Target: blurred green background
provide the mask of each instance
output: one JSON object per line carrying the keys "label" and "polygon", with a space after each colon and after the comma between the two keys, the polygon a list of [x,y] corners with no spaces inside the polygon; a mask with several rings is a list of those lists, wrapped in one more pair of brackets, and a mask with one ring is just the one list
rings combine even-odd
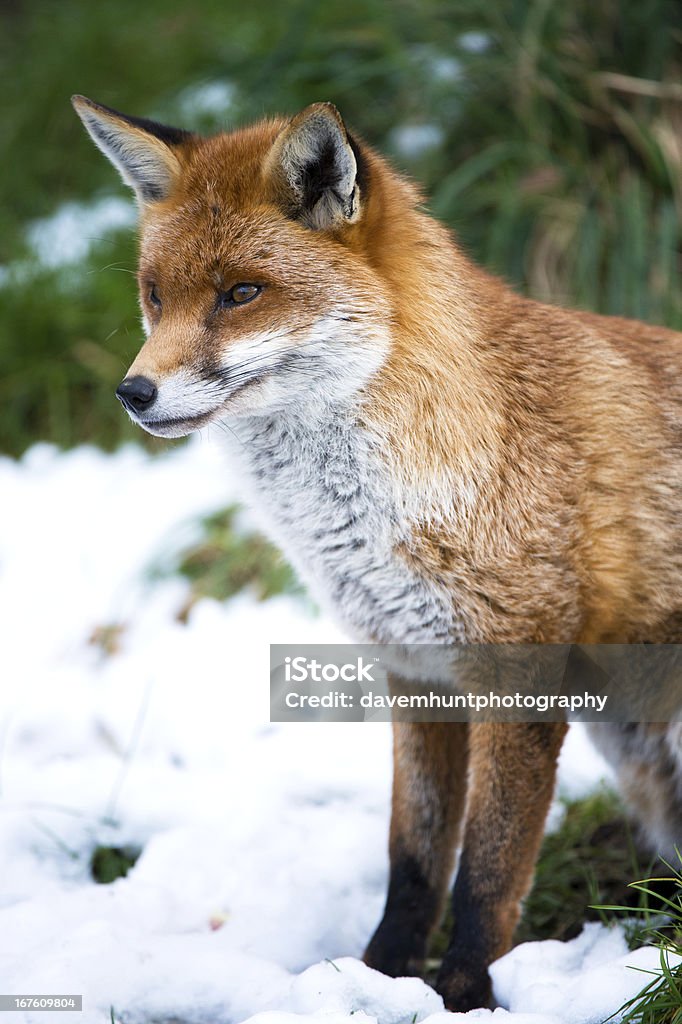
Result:
{"label": "blurred green background", "polygon": [[452,227],[472,256],[534,297],[682,326],[679,274],[682,187],[682,5],[676,0],[417,0],[327,0],[280,0],[275,4],[199,0],[180,9],[157,0],[108,2],[5,0],[0,6],[2,194],[0,221],[0,448],[16,455],[38,438],[67,446],[86,440],[111,448],[125,438],[144,438],[128,424],[112,393],[141,342],[134,278],[135,248],[132,198],[83,131],[69,104],[70,93],[80,92],[121,110],[209,132],[326,98],[335,102],[354,129],[424,185],[431,209]]}

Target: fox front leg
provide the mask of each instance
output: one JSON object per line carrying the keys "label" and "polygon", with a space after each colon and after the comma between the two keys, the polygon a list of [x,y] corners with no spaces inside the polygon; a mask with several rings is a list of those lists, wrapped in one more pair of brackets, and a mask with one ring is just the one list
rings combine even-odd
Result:
{"label": "fox front leg", "polygon": [[509,950],[520,913],[520,902],[529,890],[554,787],[557,760],[567,728],[566,724],[470,724],[468,804],[462,851],[452,899],[454,922],[451,940],[435,984],[449,1010],[463,1011],[488,1005],[491,995],[488,965]]}
{"label": "fox front leg", "polygon": [[[467,727],[465,723],[418,723],[393,721],[393,752],[394,772],[389,850],[390,858],[390,882],[384,915],[365,953],[364,960],[370,966],[392,976],[420,973],[430,934],[439,920],[453,866],[454,856],[466,795]],[[396,692],[397,683],[392,680],[391,691]]]}

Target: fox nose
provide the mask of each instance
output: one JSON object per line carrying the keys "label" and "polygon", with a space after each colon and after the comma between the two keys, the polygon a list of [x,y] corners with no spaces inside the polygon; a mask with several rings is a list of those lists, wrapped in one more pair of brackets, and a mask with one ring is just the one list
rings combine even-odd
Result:
{"label": "fox nose", "polygon": [[141,413],[153,404],[158,392],[156,386],[148,379],[142,376],[136,376],[124,379],[116,390],[116,396],[128,411],[134,413]]}

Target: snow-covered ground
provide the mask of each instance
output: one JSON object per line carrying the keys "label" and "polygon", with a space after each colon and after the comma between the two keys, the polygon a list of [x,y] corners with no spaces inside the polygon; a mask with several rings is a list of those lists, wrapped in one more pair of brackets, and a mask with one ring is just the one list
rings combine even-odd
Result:
{"label": "snow-covered ground", "polygon": [[[205,599],[194,607],[186,624],[177,619],[188,590],[181,578],[151,579],[149,571],[196,537],[198,517],[239,498],[217,445],[203,438],[154,458],[133,447],[108,456],[88,447],[64,454],[44,445],[34,448],[20,461],[0,460],[0,986],[0,993],[83,993],[83,1013],[60,1013],[56,1021],[235,1024],[258,1014],[259,1024],[378,1022],[385,1024],[453,1024],[461,1019],[507,1024],[581,1024],[602,1021],[647,980],[630,966],[654,968],[658,959],[651,949],[628,955],[622,935],[593,924],[573,943],[526,943],[497,962],[492,971],[499,1010],[445,1016],[440,998],[419,979],[386,979],[357,961],[381,911],[386,883],[390,764],[390,728],[380,723],[269,724],[269,643],[334,642],[344,639],[333,624],[288,597],[261,603],[246,595],[222,604]],[[578,730],[572,730],[562,761],[560,787],[574,794],[597,783],[604,767]],[[139,847],[143,853],[127,877],[105,886],[91,881],[90,857],[97,844]],[[16,1012],[10,1020],[45,1022],[54,1014]]]}

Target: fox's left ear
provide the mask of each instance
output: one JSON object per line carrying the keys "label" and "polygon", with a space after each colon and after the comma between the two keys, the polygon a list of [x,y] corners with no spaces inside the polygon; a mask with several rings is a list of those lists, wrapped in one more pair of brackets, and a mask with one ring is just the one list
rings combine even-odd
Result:
{"label": "fox's left ear", "polygon": [[136,193],[138,200],[142,205],[163,199],[169,194],[181,172],[179,147],[191,137],[190,133],[141,118],[132,117],[96,103],[82,96],[77,95],[72,97],[73,106],[94,142],[116,167],[124,180]]}
{"label": "fox's left ear", "polygon": [[265,171],[273,176],[284,205],[289,214],[314,229],[327,229],[356,221],[361,213],[361,201],[356,151],[338,111],[331,103],[317,103],[306,108],[290,122],[277,138],[268,157]]}

